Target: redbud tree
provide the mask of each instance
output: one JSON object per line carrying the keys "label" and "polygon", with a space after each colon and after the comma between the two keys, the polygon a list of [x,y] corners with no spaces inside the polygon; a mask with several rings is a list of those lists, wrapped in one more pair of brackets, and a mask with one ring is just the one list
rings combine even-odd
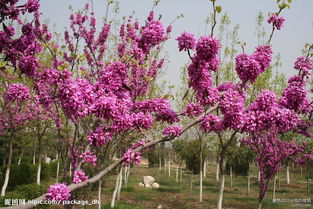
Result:
{"label": "redbud tree", "polygon": [[[4,83],[5,89],[2,94],[1,112],[8,118],[1,117],[1,133],[14,133],[14,128],[32,119],[29,106],[39,109],[39,115],[50,112],[49,118],[55,121],[54,127],[66,142],[73,176],[71,185],[59,183],[49,186],[47,193],[35,200],[51,200],[62,201],[72,199],[71,192],[96,182],[115,168],[123,163],[127,164],[140,162],[140,151],[161,142],[172,140],[197,124],[207,133],[215,132],[221,145],[220,160],[221,184],[217,207],[222,208],[224,181],[225,156],[228,146],[239,136],[243,136],[242,142],[257,152],[257,161],[261,172],[260,193],[259,197],[260,207],[270,179],[279,170],[282,160],[304,152],[305,144],[298,145],[295,141],[288,142],[279,139],[282,133],[293,132],[308,134],[308,129],[311,125],[312,107],[306,87],[312,66],[310,48],[306,56],[298,58],[294,68],[298,71],[298,75],[291,77],[281,97],[268,90],[262,91],[250,105],[247,101],[247,91],[261,74],[270,67],[273,53],[270,44],[274,31],[282,28],[284,20],[280,15],[285,6],[281,5],[279,11],[271,15],[267,22],[273,26],[267,45],[256,46],[254,52],[238,54],[235,59],[235,69],[239,79],[237,83],[230,82],[218,83],[212,81],[218,77],[220,62],[218,55],[222,43],[214,35],[217,14],[222,9],[212,0],[214,19],[210,34],[196,39],[192,33],[184,32],[177,38],[179,51],[186,51],[191,59],[188,69],[188,85],[195,91],[195,102],[186,105],[181,115],[172,110],[166,98],[145,98],[150,87],[165,62],[157,52],[168,38],[173,26],[164,27],[163,23],[151,13],[142,25],[131,16],[121,25],[115,48],[109,45],[111,25],[107,20],[98,32],[94,14],[87,3],[84,10],[70,15],[70,28],[64,32],[65,47],[60,47],[54,40],[46,25],[41,23],[39,1],[29,0],[24,4],[19,4],[18,0],[5,0],[0,3],[3,29],[0,33],[0,44],[1,58],[7,63],[1,70],[1,74],[6,78]],[[98,157],[102,147],[111,142],[125,140],[129,135],[134,133],[138,136],[117,160],[96,174],[90,176],[83,170],[88,166],[102,165]],[[150,129],[155,123],[164,123],[168,126],[162,131],[163,137],[154,140],[144,135],[144,131]],[[62,128],[69,125],[74,129],[65,140],[62,136]],[[50,63],[44,63],[38,58],[47,51],[50,55]],[[184,127],[179,125],[180,117],[189,117],[192,121]],[[21,20],[24,14],[28,14],[31,20],[26,22]],[[35,205],[25,205],[11,208],[30,208]],[[17,84],[11,76],[23,78]],[[26,119],[19,118],[21,111],[25,111]]]}

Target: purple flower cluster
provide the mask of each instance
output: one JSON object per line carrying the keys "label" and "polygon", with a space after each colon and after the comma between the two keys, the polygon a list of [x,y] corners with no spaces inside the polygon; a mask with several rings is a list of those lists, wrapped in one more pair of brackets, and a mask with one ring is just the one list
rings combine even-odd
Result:
{"label": "purple flower cluster", "polygon": [[48,200],[59,201],[65,201],[69,200],[70,196],[71,196],[70,194],[71,190],[65,184],[61,183],[57,183],[57,184],[50,185],[48,189],[48,193],[46,193],[46,197]]}
{"label": "purple flower cluster", "polygon": [[5,97],[7,101],[17,101],[19,103],[26,100],[30,99],[30,93],[29,88],[21,84],[16,83],[12,83],[8,88],[6,92],[6,96]]}
{"label": "purple flower cluster", "polygon": [[96,130],[90,133],[87,137],[87,139],[89,143],[91,146],[100,147],[107,143],[109,141],[111,141],[114,134],[110,131],[105,129],[105,127],[103,126],[99,126]]}
{"label": "purple flower cluster", "polygon": [[97,159],[96,155],[94,155],[91,151],[87,151],[79,155],[79,158],[81,158],[85,164],[85,162],[92,164],[90,165],[96,166]]}
{"label": "purple flower cluster", "polygon": [[86,174],[82,171],[75,171],[73,177],[73,183],[77,184],[85,181],[88,179],[88,175],[87,177]]}
{"label": "purple flower cluster", "polygon": [[305,112],[309,112],[312,111],[312,107],[308,98],[307,92],[305,88],[305,83],[302,77],[298,76],[295,76],[290,78],[288,82],[288,86],[284,89],[283,94],[280,100],[280,104],[281,104],[287,108],[295,111],[296,112],[301,111]]}
{"label": "purple flower cluster", "polygon": [[311,72],[309,71],[313,69],[313,60],[310,58],[306,58],[302,56],[300,58],[299,56],[294,64],[294,69],[301,71],[303,76],[308,77],[309,77],[311,73]]}
{"label": "purple flower cluster", "polygon": [[200,125],[203,130],[208,133],[212,131],[217,131],[221,130],[222,126],[222,122],[220,118],[217,116],[213,114],[210,114],[203,117],[201,122]]}
{"label": "purple flower cluster", "polygon": [[135,164],[139,164],[141,162],[142,156],[141,158],[141,153],[137,152],[134,152],[134,150],[130,148],[131,149],[129,149],[124,153],[123,158],[125,160],[125,164],[128,165],[133,162],[135,162]]}
{"label": "purple flower cluster", "polygon": [[197,117],[198,116],[204,111],[201,105],[193,103],[189,103],[189,105],[188,103],[184,109],[183,108],[182,114],[187,116],[191,118],[193,117]]}
{"label": "purple flower cluster", "polygon": [[219,93],[216,89],[212,87],[211,71],[217,71],[220,63],[219,59],[217,57],[218,51],[220,48],[220,41],[210,36],[202,36],[195,44],[194,36],[186,32],[177,38],[179,46],[180,51],[187,49],[191,50],[195,49],[195,54],[192,58],[191,56],[192,62],[188,67],[189,85],[195,90],[197,99],[201,106],[214,105],[219,99]]}
{"label": "purple flower cluster", "polygon": [[285,19],[283,17],[279,17],[275,14],[273,14],[268,18],[267,22],[270,24],[271,22],[277,30],[280,30],[284,24]]}
{"label": "purple flower cluster", "polygon": [[284,107],[279,104],[274,93],[268,90],[265,90],[259,94],[258,98],[251,104],[246,115],[246,119],[245,126],[244,130],[249,133],[254,133],[264,131],[268,131],[270,130],[276,132],[286,132],[292,130],[300,124],[300,119],[298,115],[294,111]]}
{"label": "purple flower cluster", "polygon": [[257,47],[255,52],[251,55],[245,54],[245,53],[237,55],[236,58],[236,66],[235,68],[238,75],[244,84],[248,82],[254,83],[258,76],[267,69],[270,65],[271,61],[272,51],[269,45],[265,45],[267,46],[259,46]]}
{"label": "purple flower cluster", "polygon": [[196,40],[193,34],[192,34],[185,32],[183,33],[178,37],[175,39],[178,41],[179,51],[183,51],[183,50],[185,51],[189,49],[190,50],[194,50],[196,45]]}
{"label": "purple flower cluster", "polygon": [[231,128],[235,130],[240,130],[244,127],[245,119],[245,96],[242,94],[237,91],[239,90],[229,89],[225,92],[225,93],[220,103],[220,107],[222,112],[224,116],[223,120],[223,124],[224,128]]}
{"label": "purple flower cluster", "polygon": [[171,137],[173,136],[176,137],[180,136],[182,129],[179,125],[172,125],[174,126],[169,126],[165,128],[164,127],[163,134],[163,135]]}
{"label": "purple flower cluster", "polygon": [[153,124],[153,119],[151,115],[149,114],[145,114],[141,112],[133,114],[133,120],[134,126],[145,129],[149,129]]}

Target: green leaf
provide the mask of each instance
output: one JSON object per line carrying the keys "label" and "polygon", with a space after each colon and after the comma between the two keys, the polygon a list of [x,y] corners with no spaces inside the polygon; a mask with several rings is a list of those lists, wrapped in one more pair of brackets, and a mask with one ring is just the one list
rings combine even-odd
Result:
{"label": "green leaf", "polygon": [[217,6],[215,7],[217,12],[220,13],[222,11],[222,7],[221,6]]}
{"label": "green leaf", "polygon": [[6,66],[6,62],[2,61],[0,61],[0,68],[5,67]]}
{"label": "green leaf", "polygon": [[164,96],[164,99],[169,99],[170,97],[173,101],[174,100],[174,96],[170,94],[168,94]]}
{"label": "green leaf", "polygon": [[286,3],[283,3],[278,5],[279,9],[285,9],[287,5]]}
{"label": "green leaf", "polygon": [[291,0],[287,0],[289,4],[293,1]]}

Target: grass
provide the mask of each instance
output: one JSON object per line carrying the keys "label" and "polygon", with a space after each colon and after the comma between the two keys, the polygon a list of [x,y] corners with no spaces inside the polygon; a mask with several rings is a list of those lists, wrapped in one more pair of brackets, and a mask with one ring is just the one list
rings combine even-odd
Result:
{"label": "grass", "polygon": [[[168,172],[163,169],[155,168],[147,168],[146,166],[140,165],[132,167],[127,188],[122,187],[121,198],[116,207],[118,209],[155,209],[158,205],[162,205],[164,209],[205,209],[216,208],[216,204],[219,190],[219,183],[215,178],[215,165],[210,163],[208,175],[203,182],[203,201],[199,203],[199,175],[191,175],[191,172],[184,170],[182,182],[176,180],[176,169],[172,169],[171,177],[168,176]],[[229,176],[225,176],[225,186],[223,202],[223,208],[228,209],[248,209],[257,208],[258,202],[258,180],[257,182],[258,170],[254,166],[251,171],[251,193],[247,196],[247,178],[242,176],[233,176],[233,188],[230,187],[230,180]],[[299,169],[291,168],[291,185],[285,184],[285,173],[281,171],[279,175],[280,179],[277,183],[276,198],[291,200],[309,198],[313,201],[312,194],[309,197],[306,193],[306,179],[305,172],[301,177]],[[272,202],[272,195],[273,181],[270,182],[269,188],[264,200],[263,209],[292,209],[301,207],[289,202]],[[108,177],[102,191],[103,195],[102,199],[105,204],[102,208],[110,208],[109,202],[111,201],[112,194],[115,183],[116,177],[113,175]],[[138,184],[146,174],[154,177],[156,182],[160,184],[160,189],[155,189],[140,187]],[[303,206],[302,208],[313,208],[313,202],[312,205]],[[93,199],[97,199],[96,190],[93,195]],[[311,190],[313,192],[313,182],[310,182]],[[191,190],[190,188],[191,178],[193,183]]]}

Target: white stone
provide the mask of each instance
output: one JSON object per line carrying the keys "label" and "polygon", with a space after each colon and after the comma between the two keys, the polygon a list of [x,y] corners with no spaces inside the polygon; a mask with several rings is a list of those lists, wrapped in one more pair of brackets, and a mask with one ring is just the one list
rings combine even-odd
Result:
{"label": "white stone", "polygon": [[44,161],[46,162],[44,163],[50,164],[51,162],[51,158],[47,157],[45,157]]}
{"label": "white stone", "polygon": [[151,188],[153,187],[149,184],[145,184],[145,187],[147,188]]}
{"label": "white stone", "polygon": [[150,186],[154,183],[155,179],[151,176],[144,176],[143,179],[143,183],[146,185],[150,185]]}
{"label": "white stone", "polygon": [[140,182],[139,185],[141,187],[145,187],[145,185],[144,184]]}
{"label": "white stone", "polygon": [[160,185],[158,183],[154,182],[152,185],[152,188],[157,188],[155,189],[160,188]]}
{"label": "white stone", "polygon": [[163,209],[163,206],[162,205],[158,205],[156,209]]}

